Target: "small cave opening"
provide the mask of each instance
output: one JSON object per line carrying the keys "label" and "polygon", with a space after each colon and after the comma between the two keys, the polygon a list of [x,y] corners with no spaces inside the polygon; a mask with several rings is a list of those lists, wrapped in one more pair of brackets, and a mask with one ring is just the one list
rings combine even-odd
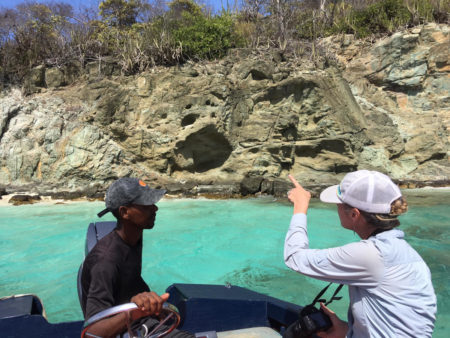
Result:
{"label": "small cave opening", "polygon": [[258,81],[266,79],[270,79],[269,78],[264,72],[257,69],[252,69],[250,72],[252,76],[252,79]]}
{"label": "small cave opening", "polygon": [[184,142],[180,142],[176,151],[176,153],[192,154],[193,164],[192,168],[190,170],[201,173],[213,169],[221,167],[229,157],[232,152],[232,147],[226,137],[217,131],[214,125],[209,125],[188,136]]}
{"label": "small cave opening", "polygon": [[298,132],[296,127],[292,126],[290,126],[281,131],[281,133],[284,139],[290,141],[296,141],[298,138]]}
{"label": "small cave opening", "polygon": [[339,173],[346,173],[351,172],[357,170],[357,166],[356,165],[348,164],[334,164],[334,173],[338,174]]}
{"label": "small cave opening", "polygon": [[295,155],[298,157],[303,157],[314,158],[319,154],[321,150],[315,145],[299,145],[295,147]]}
{"label": "small cave opening", "polygon": [[342,154],[346,153],[346,142],[342,140],[338,139],[328,139],[326,140],[322,140],[320,143],[320,148],[333,152],[337,153]]}
{"label": "small cave opening", "polygon": [[181,122],[181,126],[183,127],[194,124],[198,117],[198,114],[189,114],[184,117],[183,118]]}
{"label": "small cave opening", "polygon": [[292,163],[288,163],[282,162],[281,165],[282,170],[290,171],[292,168]]}
{"label": "small cave opening", "polygon": [[315,158],[318,154],[322,152],[323,150],[340,154],[347,154],[347,146],[345,140],[335,139],[324,139],[315,144],[299,145],[295,147],[295,155],[298,157],[306,157]]}

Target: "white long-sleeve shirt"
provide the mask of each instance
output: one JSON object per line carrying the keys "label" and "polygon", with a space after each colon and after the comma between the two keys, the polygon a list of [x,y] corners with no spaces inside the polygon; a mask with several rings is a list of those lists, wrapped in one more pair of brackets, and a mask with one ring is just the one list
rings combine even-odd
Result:
{"label": "white long-sleeve shirt", "polygon": [[434,326],[436,310],[436,298],[432,284],[429,268],[420,256],[404,239],[404,232],[395,229],[383,232],[364,240],[339,247],[321,250],[309,248],[307,232],[307,219],[305,214],[294,214],[285,240],[284,255],[285,262],[288,267],[305,275],[325,281],[349,285],[350,304],[348,314],[349,330],[346,337],[431,337]]}

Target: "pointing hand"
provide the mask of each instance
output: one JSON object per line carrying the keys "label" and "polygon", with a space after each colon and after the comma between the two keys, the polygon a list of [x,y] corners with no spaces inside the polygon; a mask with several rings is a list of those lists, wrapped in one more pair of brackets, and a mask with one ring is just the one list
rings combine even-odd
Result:
{"label": "pointing hand", "polygon": [[292,175],[288,175],[288,179],[289,178],[295,187],[288,192],[288,197],[290,201],[294,204],[294,214],[299,213],[306,214],[311,196],[310,192],[306,191],[297,181]]}

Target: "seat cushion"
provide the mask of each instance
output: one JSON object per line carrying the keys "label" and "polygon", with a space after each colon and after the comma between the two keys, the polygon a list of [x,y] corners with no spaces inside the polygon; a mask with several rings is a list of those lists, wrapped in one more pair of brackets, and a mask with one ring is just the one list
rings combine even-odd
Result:
{"label": "seat cushion", "polygon": [[249,328],[237,330],[218,332],[217,335],[218,338],[278,338],[282,336],[279,333],[272,329],[268,327],[255,327],[253,328]]}

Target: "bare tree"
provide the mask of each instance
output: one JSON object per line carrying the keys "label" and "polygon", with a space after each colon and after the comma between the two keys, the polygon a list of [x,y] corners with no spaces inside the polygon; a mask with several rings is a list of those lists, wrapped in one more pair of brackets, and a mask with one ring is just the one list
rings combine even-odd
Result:
{"label": "bare tree", "polygon": [[243,0],[242,5],[243,10],[249,19],[255,19],[262,15],[264,10],[264,5],[268,2],[265,0]]}
{"label": "bare tree", "polygon": [[296,15],[299,2],[295,0],[270,0],[269,5],[265,8],[270,11],[272,24],[276,29],[276,33],[275,37],[280,48],[283,49],[285,48],[288,40],[291,36],[292,24]]}

